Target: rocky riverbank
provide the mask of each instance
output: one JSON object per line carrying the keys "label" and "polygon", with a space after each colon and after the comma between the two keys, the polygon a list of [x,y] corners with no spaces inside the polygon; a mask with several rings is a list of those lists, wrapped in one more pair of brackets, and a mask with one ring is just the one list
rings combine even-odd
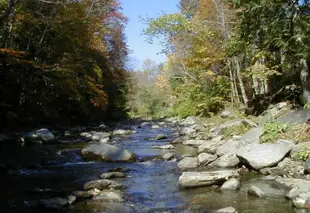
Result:
{"label": "rocky riverbank", "polygon": [[[310,163],[299,160],[296,156],[303,150],[307,143],[297,143],[291,140],[279,140],[274,143],[260,143],[260,137],[264,131],[263,122],[254,122],[248,119],[232,117],[226,112],[224,122],[213,124],[208,120],[191,117],[184,119],[171,118],[160,122],[149,121],[124,125],[114,128],[103,124],[94,128],[72,128],[59,133],[44,128],[24,134],[21,140],[14,142],[25,144],[19,146],[17,155],[10,154],[20,161],[16,162],[11,158],[5,158],[5,152],[1,153],[3,157],[1,166],[3,189],[8,194],[1,199],[0,205],[5,206],[5,198],[10,205],[3,208],[13,212],[36,212],[38,208],[45,212],[52,212],[56,210],[62,212],[91,212],[95,211],[114,212],[250,212],[261,213],[265,212],[288,213],[308,209],[310,198],[308,191],[310,178],[308,174]],[[278,121],[295,125],[307,122],[310,117],[310,112],[303,110],[294,110],[278,117]],[[260,121],[275,117],[267,113]],[[1,145],[13,140],[6,136]],[[19,181],[25,181],[25,185],[16,188]],[[283,107],[278,107],[280,112]],[[276,110],[271,109],[271,114]]]}

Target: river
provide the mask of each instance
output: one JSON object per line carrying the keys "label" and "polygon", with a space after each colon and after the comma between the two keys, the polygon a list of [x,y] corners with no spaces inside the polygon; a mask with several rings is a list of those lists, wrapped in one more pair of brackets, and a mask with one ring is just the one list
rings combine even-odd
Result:
{"label": "river", "polygon": [[[289,213],[294,212],[292,204],[284,199],[283,189],[276,184],[260,180],[258,176],[251,173],[242,177],[242,186],[238,192],[221,192],[217,187],[209,187],[185,190],[179,188],[178,179],[181,174],[175,161],[164,161],[159,159],[166,151],[151,148],[155,145],[164,145],[177,136],[171,126],[163,126],[157,129],[152,129],[150,125],[142,128],[135,128],[136,133],[126,136],[113,138],[117,145],[128,149],[137,154],[139,161],[132,163],[85,162],[80,155],[80,149],[85,146],[86,142],[75,142],[50,145],[34,146],[21,146],[15,143],[10,144],[1,144],[0,161],[10,166],[9,174],[2,174],[0,188],[1,192],[0,199],[0,213],[21,213],[54,212],[37,207],[37,201],[44,198],[59,197],[67,196],[73,191],[82,189],[83,184],[88,181],[98,179],[103,172],[115,168],[124,168],[128,169],[126,178],[116,180],[124,185],[125,203],[103,204],[90,205],[85,201],[75,203],[61,212],[75,213],[108,212],[206,212],[233,205],[241,213]],[[272,195],[265,199],[260,199],[246,195],[246,188],[251,183],[256,183],[270,191]],[[196,149],[178,145],[175,150],[177,156],[187,153],[195,153]],[[167,140],[152,141],[148,139],[161,133],[169,135]]]}

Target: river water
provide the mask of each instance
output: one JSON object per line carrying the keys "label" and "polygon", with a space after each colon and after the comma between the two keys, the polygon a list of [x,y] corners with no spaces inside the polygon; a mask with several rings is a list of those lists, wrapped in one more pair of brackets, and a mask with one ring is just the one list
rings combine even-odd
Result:
{"label": "river water", "polygon": [[[125,202],[121,204],[111,204],[79,202],[60,212],[77,213],[108,212],[209,212],[223,207],[232,206],[242,213],[288,213],[295,212],[291,203],[284,199],[285,190],[275,183],[261,181],[257,175],[249,174],[242,177],[242,186],[239,192],[221,192],[218,188],[210,187],[185,190],[179,188],[178,179],[181,173],[178,169],[176,161],[165,161],[156,159],[165,153],[165,151],[151,148],[155,145],[164,145],[176,137],[173,128],[167,127],[156,129],[147,126],[140,129],[136,128],[137,133],[124,137],[117,137],[113,139],[117,145],[128,149],[134,152],[140,160],[134,163],[84,162],[80,155],[80,149],[87,144],[83,142],[65,143],[54,145],[30,146],[22,146],[15,144],[1,144],[0,157],[1,163],[8,165],[10,169],[9,174],[2,174],[0,180],[0,213],[21,213],[54,212],[36,207],[37,201],[44,198],[59,197],[65,197],[73,191],[82,189],[83,184],[88,181],[98,179],[103,172],[113,168],[128,168],[127,178],[115,180],[124,184]],[[271,192],[267,199],[260,199],[246,195],[246,191],[248,184],[255,184]],[[196,153],[195,149],[178,145],[175,150],[177,156],[187,153]],[[168,135],[168,140],[150,141],[149,138],[163,133]]]}

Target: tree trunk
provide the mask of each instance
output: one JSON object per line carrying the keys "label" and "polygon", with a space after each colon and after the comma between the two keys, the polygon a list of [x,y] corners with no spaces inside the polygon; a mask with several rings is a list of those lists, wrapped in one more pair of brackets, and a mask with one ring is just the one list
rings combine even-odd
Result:
{"label": "tree trunk", "polygon": [[300,70],[301,68],[300,75],[302,87],[302,102],[303,104],[307,104],[310,103],[310,78],[308,66],[307,61],[305,59],[301,59],[300,62]]}
{"label": "tree trunk", "polygon": [[234,60],[236,65],[236,70],[237,76],[239,83],[240,88],[243,100],[246,107],[248,107],[248,99],[245,89],[242,79],[240,72],[240,66],[239,61],[236,56],[235,58],[234,56]]}

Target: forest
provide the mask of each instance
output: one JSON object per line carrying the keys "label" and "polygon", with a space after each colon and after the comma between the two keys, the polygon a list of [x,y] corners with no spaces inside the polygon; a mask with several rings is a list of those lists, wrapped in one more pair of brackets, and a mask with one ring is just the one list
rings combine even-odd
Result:
{"label": "forest", "polygon": [[1,127],[8,128],[32,124],[61,122],[67,124],[131,117],[146,117],[159,118],[176,116],[185,117],[190,115],[201,116],[210,116],[229,106],[248,114],[259,114],[270,103],[289,100],[298,105],[307,105],[310,101],[309,51],[310,39],[309,1],[265,0],[179,0],[179,13],[162,15],[158,17],[143,17],[146,27],[143,33],[151,44],[155,38],[162,38],[162,52],[167,55],[167,61],[159,65],[151,59],[144,61],[140,70],[128,68],[128,50],[124,30],[127,19],[122,13],[120,2],[116,0],[79,1],[61,0],[2,0],[0,19],[1,28],[0,47],[0,107]]}
{"label": "forest", "polygon": [[161,43],[163,52],[168,56],[167,62],[163,64],[157,64],[153,61],[145,61],[141,71],[135,73],[133,78],[138,82],[136,91],[131,98],[132,114],[138,116],[146,116],[151,115],[155,117],[176,116],[185,117],[190,115],[203,116],[209,116],[215,114],[225,107],[231,107],[247,114],[259,114],[270,104],[285,100],[291,101],[298,106],[304,106],[310,102],[309,55],[310,40],[309,36],[310,24],[310,1],[297,1],[277,0],[273,1],[261,0],[180,0],[180,12],[175,14],[163,14],[158,18],[145,18],[147,26],[144,32],[150,42],[157,38],[162,38],[165,42]]}
{"label": "forest", "polygon": [[121,117],[125,115],[124,109],[127,89],[125,65],[128,51],[125,40],[124,29],[127,20],[120,11],[120,3],[115,0],[102,0],[96,1],[86,0],[80,1],[60,0],[0,0],[1,9],[0,20],[1,27],[0,40],[0,98],[0,127],[7,128],[18,128],[24,125],[50,124],[58,122],[65,124],[73,124],[112,118]]}

